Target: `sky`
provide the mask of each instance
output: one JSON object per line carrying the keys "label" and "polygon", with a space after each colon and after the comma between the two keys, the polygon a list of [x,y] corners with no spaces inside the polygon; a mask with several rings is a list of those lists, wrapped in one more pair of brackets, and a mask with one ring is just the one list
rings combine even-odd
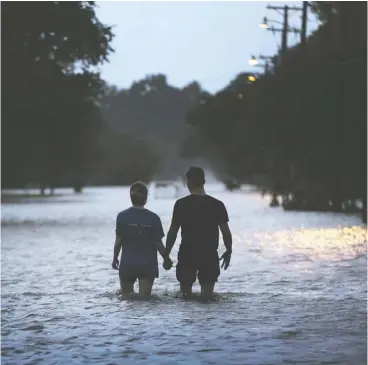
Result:
{"label": "sky", "polygon": [[[193,81],[198,81],[206,91],[215,92],[223,88],[241,72],[262,72],[261,68],[249,66],[248,61],[251,55],[274,55],[281,43],[281,33],[273,34],[259,26],[264,16],[276,21],[282,22],[282,12],[266,9],[267,4],[301,6],[302,2],[222,1],[147,1],[97,1],[96,14],[100,21],[107,25],[112,25],[115,36],[112,45],[115,51],[109,58],[109,62],[100,67],[102,78],[120,88],[129,88],[132,83],[151,74],[164,73],[167,77],[168,83],[177,87],[182,87]],[[301,12],[289,11],[289,26],[301,28]],[[309,13],[308,33],[317,28],[318,24],[313,16]],[[290,33],[287,40],[290,46],[299,42],[299,35]]]}

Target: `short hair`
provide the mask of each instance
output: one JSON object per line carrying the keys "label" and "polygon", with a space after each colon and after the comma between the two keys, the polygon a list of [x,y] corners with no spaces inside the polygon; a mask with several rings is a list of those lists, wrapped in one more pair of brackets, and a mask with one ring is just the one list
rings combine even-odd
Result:
{"label": "short hair", "polygon": [[146,203],[148,194],[148,189],[146,185],[142,182],[140,181],[136,181],[138,182],[133,183],[130,188],[130,194],[131,200],[133,205],[143,205]]}
{"label": "short hair", "polygon": [[191,185],[195,187],[200,187],[204,185],[205,183],[205,176],[204,171],[202,168],[193,166],[191,167],[190,167],[185,176],[186,176],[187,182]]}

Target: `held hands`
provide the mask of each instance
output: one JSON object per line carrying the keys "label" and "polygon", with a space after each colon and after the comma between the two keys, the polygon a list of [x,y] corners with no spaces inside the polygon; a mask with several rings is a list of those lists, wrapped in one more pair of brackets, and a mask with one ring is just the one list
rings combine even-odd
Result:
{"label": "held hands", "polygon": [[114,258],[112,262],[112,267],[114,270],[118,270],[119,268],[119,261],[116,257],[116,259]]}
{"label": "held hands", "polygon": [[230,250],[226,250],[224,254],[220,257],[219,261],[223,260],[222,265],[221,263],[221,268],[225,270],[228,268],[230,263],[232,251]]}
{"label": "held hands", "polygon": [[164,258],[163,267],[166,270],[170,270],[172,268],[173,264],[172,259],[171,261],[170,256],[169,258],[168,256]]}

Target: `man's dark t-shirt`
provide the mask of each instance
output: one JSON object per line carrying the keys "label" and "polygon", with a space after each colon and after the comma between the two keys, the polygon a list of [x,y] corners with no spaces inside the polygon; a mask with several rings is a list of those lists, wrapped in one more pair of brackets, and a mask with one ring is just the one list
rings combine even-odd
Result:
{"label": "man's dark t-shirt", "polygon": [[172,224],[181,227],[181,233],[182,239],[178,255],[183,254],[202,254],[207,255],[212,253],[217,254],[217,250],[219,245],[219,225],[229,221],[227,210],[222,202],[209,195],[196,195],[192,194],[176,201],[173,214]]}

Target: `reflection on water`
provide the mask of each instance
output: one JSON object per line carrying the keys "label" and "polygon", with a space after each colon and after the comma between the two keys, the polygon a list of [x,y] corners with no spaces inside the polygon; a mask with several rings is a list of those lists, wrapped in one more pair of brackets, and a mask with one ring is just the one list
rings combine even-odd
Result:
{"label": "reflection on water", "polygon": [[[117,274],[111,267],[115,218],[118,211],[128,206],[128,190],[124,188],[89,189],[79,197],[68,192],[45,203],[37,201],[25,204],[7,204],[2,206],[2,364],[208,364],[366,364],[366,267],[367,235],[358,218],[334,214],[292,213],[270,208],[257,194],[227,193],[215,184],[208,189],[225,202],[230,214],[230,223],[234,236],[234,254],[229,270],[221,274],[214,299],[204,304],[196,294],[190,300],[180,297],[174,271],[162,271],[154,286],[153,297],[148,300],[120,295]],[[162,199],[149,201],[149,208],[161,216],[166,233],[170,222],[174,199]]]}
{"label": "reflection on water", "polygon": [[330,261],[339,261],[343,259],[352,259],[357,257],[366,253],[366,245],[367,235],[366,231],[359,226],[348,227],[309,229],[304,228],[285,231],[278,231],[271,233],[258,235],[261,242],[266,242],[273,247],[274,253],[284,256],[296,255],[292,259],[297,259],[299,255],[306,260],[319,261],[327,260]]}

